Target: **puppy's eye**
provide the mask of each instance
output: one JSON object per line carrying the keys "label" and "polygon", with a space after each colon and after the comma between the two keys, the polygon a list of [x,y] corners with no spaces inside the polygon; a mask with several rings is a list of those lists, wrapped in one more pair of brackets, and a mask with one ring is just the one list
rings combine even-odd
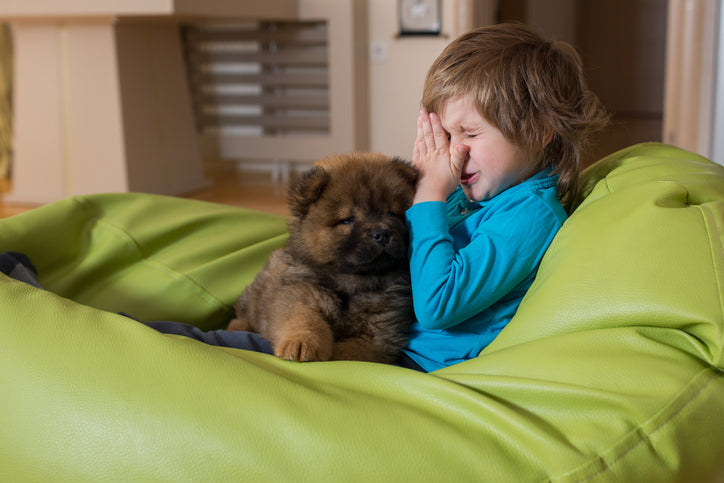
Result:
{"label": "puppy's eye", "polygon": [[341,224],[347,225],[352,224],[356,222],[356,218],[354,216],[350,216],[350,217],[345,218],[338,221],[337,224],[339,225],[343,225]]}

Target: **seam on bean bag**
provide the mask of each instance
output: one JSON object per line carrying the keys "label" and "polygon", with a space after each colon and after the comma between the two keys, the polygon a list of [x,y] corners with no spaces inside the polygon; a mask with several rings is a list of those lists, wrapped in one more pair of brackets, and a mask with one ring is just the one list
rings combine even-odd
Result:
{"label": "seam on bean bag", "polygon": [[[557,480],[583,482],[591,481],[613,471],[615,466],[622,462],[643,443],[650,441],[654,435],[671,423],[690,405],[694,402],[703,391],[724,374],[710,367],[705,367],[699,374],[693,377],[691,382],[684,386],[683,390],[659,411],[646,421],[639,424],[606,450],[596,455],[593,460],[554,479]],[[617,475],[613,472],[609,477],[615,480]],[[655,448],[656,444],[652,442],[651,446]],[[653,425],[651,429],[646,428]]]}
{"label": "seam on bean bag", "polygon": [[[703,205],[697,205],[700,211],[709,240],[711,261],[715,275],[715,279],[717,286],[717,292],[719,296],[720,321],[724,321],[724,302],[722,298],[723,289],[722,284],[722,280],[721,265],[724,260],[724,246],[722,246],[722,241],[719,235],[720,231],[717,226],[717,219],[711,205],[705,204]],[[722,346],[724,346],[724,341],[721,339],[724,328],[720,327],[719,350],[718,354],[713,354],[716,369],[722,371]]]}
{"label": "seam on bean bag", "polygon": [[99,215],[94,213],[89,200],[86,199],[76,198],[77,202],[84,210],[89,215],[89,219],[92,223],[91,230],[97,228],[111,234],[115,238],[128,248],[128,252],[132,255],[135,260],[151,268],[156,271],[164,274],[188,289],[207,305],[216,308],[230,309],[231,306],[223,302],[197,282],[186,274],[177,271],[145,255],[136,239],[124,228],[103,218]]}

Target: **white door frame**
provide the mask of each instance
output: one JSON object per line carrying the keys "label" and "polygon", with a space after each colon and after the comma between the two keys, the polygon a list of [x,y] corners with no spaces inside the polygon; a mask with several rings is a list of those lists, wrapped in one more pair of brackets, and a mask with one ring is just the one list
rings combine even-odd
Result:
{"label": "white door frame", "polygon": [[668,13],[663,134],[664,142],[693,151],[711,159],[714,139],[714,123],[717,59],[717,28],[719,23],[718,0],[669,0]]}
{"label": "white door frame", "polygon": [[718,14],[718,34],[717,47],[718,51],[717,56],[714,89],[714,113],[711,131],[712,135],[712,148],[711,159],[724,166],[724,9],[720,5],[720,10]]}

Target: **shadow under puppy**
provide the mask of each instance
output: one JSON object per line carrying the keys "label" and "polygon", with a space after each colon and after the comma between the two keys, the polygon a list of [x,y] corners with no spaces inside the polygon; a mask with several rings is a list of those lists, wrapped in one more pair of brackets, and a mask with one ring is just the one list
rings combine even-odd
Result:
{"label": "shadow under puppy", "polygon": [[297,361],[358,360],[388,363],[394,361],[405,344],[407,329],[413,318],[412,300],[407,256],[408,234],[404,213],[411,205],[418,176],[417,170],[404,161],[376,153],[353,153],[345,155],[333,155],[319,160],[290,187],[288,199],[291,214],[288,223],[290,237],[285,247],[272,253],[267,264],[235,303],[236,318],[229,323],[228,330],[241,330],[257,332],[270,342],[275,354],[280,358]]}

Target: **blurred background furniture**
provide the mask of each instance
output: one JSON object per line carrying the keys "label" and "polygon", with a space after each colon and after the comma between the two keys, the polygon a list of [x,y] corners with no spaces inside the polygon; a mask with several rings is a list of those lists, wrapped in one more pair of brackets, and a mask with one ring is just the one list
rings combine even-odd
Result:
{"label": "blurred background furniture", "polygon": [[[642,141],[665,141],[724,163],[724,137],[715,135],[724,118],[723,76],[716,74],[724,65],[724,31],[721,27],[724,11],[716,0],[700,0],[580,2],[576,0],[441,0],[442,24],[440,35],[400,36],[396,2],[380,0],[173,1],[72,0],[65,2],[7,0],[0,3],[0,19],[23,31],[16,41],[19,86],[16,95],[17,147],[14,192],[5,201],[43,201],[77,193],[136,190],[180,194],[209,184],[205,174],[223,170],[272,172],[275,179],[285,179],[289,172],[331,152],[369,149],[409,158],[423,79],[430,62],[452,38],[469,28],[512,19],[530,24],[551,38],[569,41],[582,52],[591,85],[614,115],[613,123],[595,142],[585,164],[623,147]],[[85,77],[76,68],[87,63]],[[109,57],[96,55],[100,49],[109,53]]]}
{"label": "blurred background furniture", "polygon": [[95,192],[142,191],[177,195],[206,186],[191,104],[178,24],[180,20],[224,18],[233,17],[295,19],[298,15],[296,0],[256,0],[240,2],[219,0],[170,2],[161,0],[126,1],[118,0],[74,0],[50,3],[38,0],[9,1],[0,3],[0,15],[11,23],[15,50],[14,151],[13,185],[7,201],[47,203],[70,195]]}

